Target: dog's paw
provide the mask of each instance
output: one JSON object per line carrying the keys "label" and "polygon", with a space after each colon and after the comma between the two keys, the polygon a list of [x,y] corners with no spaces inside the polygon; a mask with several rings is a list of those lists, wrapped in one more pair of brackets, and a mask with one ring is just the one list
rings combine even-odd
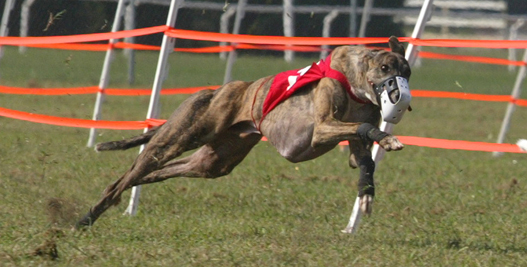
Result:
{"label": "dog's paw", "polygon": [[404,146],[396,137],[392,135],[388,135],[379,142],[379,144],[384,150],[389,151],[395,151],[400,150],[404,148]]}
{"label": "dog's paw", "polygon": [[367,215],[370,215],[372,212],[373,201],[373,197],[372,195],[364,194],[360,199],[360,206],[361,212]]}

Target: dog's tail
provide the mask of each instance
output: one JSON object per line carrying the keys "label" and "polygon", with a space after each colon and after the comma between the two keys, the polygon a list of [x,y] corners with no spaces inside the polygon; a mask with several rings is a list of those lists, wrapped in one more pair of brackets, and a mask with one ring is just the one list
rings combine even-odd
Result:
{"label": "dog's tail", "polygon": [[97,144],[95,148],[97,152],[101,151],[118,150],[124,150],[141,145],[148,143],[150,140],[161,126],[157,126],[152,128],[148,131],[138,136],[123,140],[106,142]]}

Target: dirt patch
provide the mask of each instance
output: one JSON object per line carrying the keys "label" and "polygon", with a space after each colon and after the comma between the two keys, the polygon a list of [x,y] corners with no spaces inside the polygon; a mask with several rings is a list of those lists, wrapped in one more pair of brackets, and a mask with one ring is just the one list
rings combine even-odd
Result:
{"label": "dirt patch", "polygon": [[64,232],[61,230],[56,228],[52,228],[45,232],[45,239],[43,243],[35,248],[30,254],[30,256],[37,256],[42,257],[49,260],[55,260],[59,258],[59,255],[57,247],[57,243],[58,239],[64,236]]}
{"label": "dirt patch", "polygon": [[67,200],[58,198],[51,198],[47,200],[46,209],[50,223],[54,226],[58,226],[65,227],[73,226],[76,220],[79,216],[78,206],[72,201]]}

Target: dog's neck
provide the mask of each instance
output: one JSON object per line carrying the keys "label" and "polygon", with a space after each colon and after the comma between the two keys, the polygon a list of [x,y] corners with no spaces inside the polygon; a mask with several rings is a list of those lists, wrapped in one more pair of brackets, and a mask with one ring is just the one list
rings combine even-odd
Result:
{"label": "dog's neck", "polygon": [[325,64],[326,66],[325,76],[329,78],[337,79],[346,90],[350,97],[355,101],[359,103],[364,104],[371,103],[371,101],[364,100],[359,97],[354,91],[354,89],[349,82],[347,77],[342,72],[337,70],[333,68],[331,68],[331,55],[332,57],[331,53],[325,60],[321,60],[320,64]]}

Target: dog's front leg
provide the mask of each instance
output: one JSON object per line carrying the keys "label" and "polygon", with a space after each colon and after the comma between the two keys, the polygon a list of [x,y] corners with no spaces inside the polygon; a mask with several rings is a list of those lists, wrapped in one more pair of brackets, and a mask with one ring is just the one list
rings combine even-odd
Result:
{"label": "dog's front leg", "polygon": [[367,214],[371,214],[372,210],[373,200],[375,193],[374,177],[373,177],[375,169],[375,163],[372,158],[371,149],[373,142],[368,140],[351,140],[349,143],[350,154],[349,161],[350,167],[355,168],[359,167],[360,173],[358,184],[358,196],[360,200],[360,208],[363,213]]}
{"label": "dog's front leg", "polygon": [[375,169],[375,163],[371,157],[362,157],[359,162],[360,175],[358,183],[358,196],[360,199],[360,207],[362,212],[369,215],[372,211],[373,199],[375,192],[374,180],[373,176]]}
{"label": "dog's front leg", "polygon": [[[371,124],[366,122],[348,122],[342,121],[342,114],[339,113],[339,110],[345,110],[342,98],[335,97],[335,87],[327,86],[328,81],[321,82],[318,88],[316,88],[313,99],[314,103],[314,116],[313,120],[314,124],[311,146],[313,147],[336,144],[341,141],[348,140],[354,140],[359,139],[377,142],[385,151],[400,150],[405,146],[395,137],[380,130]],[[375,114],[369,121],[371,122],[380,120],[380,114]]]}
{"label": "dog's front leg", "polygon": [[362,123],[357,130],[357,134],[360,138],[366,142],[373,141],[377,142],[384,150],[389,151],[394,151],[403,149],[404,145],[394,136],[390,134],[386,133],[382,131],[376,127],[368,123]]}
{"label": "dog's front leg", "polygon": [[404,145],[399,141],[397,137],[379,130],[378,128],[368,123],[354,123],[342,122],[332,119],[333,120],[322,121],[315,125],[313,133],[313,137],[311,142],[311,146],[314,147],[331,144],[335,144],[341,141],[348,140],[359,139],[377,142],[385,151],[395,151],[403,149]]}

